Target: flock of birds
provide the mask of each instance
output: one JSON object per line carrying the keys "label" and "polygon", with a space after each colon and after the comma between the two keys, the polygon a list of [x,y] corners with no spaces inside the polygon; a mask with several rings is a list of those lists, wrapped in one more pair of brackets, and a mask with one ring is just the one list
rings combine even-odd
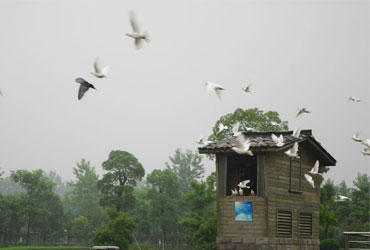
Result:
{"label": "flock of birds", "polygon": [[[236,122],[232,127],[232,135],[236,137],[235,144],[232,148],[233,151],[239,154],[243,154],[253,156],[253,153],[250,148],[251,145],[249,140],[245,138],[243,134],[239,130],[240,123]],[[307,182],[315,189],[315,185],[313,176],[322,174],[319,171],[319,161],[317,160],[312,168],[308,173],[304,173],[304,176]],[[213,82],[207,82],[205,83],[208,93],[214,92],[221,101],[222,99],[222,91],[226,90],[224,87]],[[365,156],[370,156],[370,139],[363,139],[359,138],[359,133],[356,133],[352,138],[354,141],[362,143],[366,147],[360,152]],[[284,152],[288,157],[300,159],[298,152],[299,150],[299,146],[297,142],[295,142],[292,147]],[[243,188],[251,188],[245,185],[251,182],[248,180],[244,180],[237,185],[239,188],[239,193],[237,188],[231,190],[232,196],[239,195],[243,195]],[[278,135],[272,134],[272,140],[278,148],[284,146],[284,138],[282,134]],[[298,109],[296,116],[298,117],[304,114],[309,114],[312,112],[304,107]],[[207,145],[213,141],[208,141],[202,134],[198,140],[197,143],[201,145]],[[295,128],[292,134],[292,137],[299,138],[301,130],[300,128]],[[348,98],[348,102],[362,102],[359,98],[352,96]],[[218,129],[218,133],[229,128],[220,122]],[[251,93],[251,84],[247,84],[247,86],[241,89],[247,93]],[[349,200],[349,197],[341,196],[337,201]],[[252,128],[244,128],[244,131],[249,132],[255,130]],[[282,125],[272,121],[271,125],[277,126]]]}
{"label": "flock of birds", "polygon": [[[149,35],[147,31],[142,32],[139,25],[134,11],[130,11],[129,14],[130,18],[130,22],[132,29],[132,33],[126,33],[127,36],[133,38],[136,49],[142,48],[144,42],[150,42]],[[231,149],[239,154],[244,154],[253,156],[253,153],[250,149],[250,141],[245,138],[243,134],[239,131],[240,123],[238,122],[232,126],[232,135],[236,137],[235,146]],[[91,74],[100,79],[107,77],[110,68],[109,65],[102,67],[98,58],[96,58],[94,64],[94,70]],[[87,91],[91,88],[96,90],[95,86],[84,79],[79,77],[74,80],[80,84],[78,95],[78,99],[81,100]],[[221,101],[222,99],[222,91],[226,90],[224,87],[213,82],[207,82],[205,83],[208,93],[214,92]],[[370,139],[361,139],[358,132],[351,137],[356,142],[362,143],[366,147],[360,152],[365,156],[370,156]],[[315,185],[312,176],[316,175],[320,175],[319,170],[319,161],[318,160],[309,172],[304,174],[305,179],[312,185],[313,189]],[[250,180],[245,180],[238,183],[239,190],[236,188],[231,190],[232,195],[243,195],[243,189],[245,188],[250,189]],[[288,156],[292,158],[299,158],[298,151],[298,143],[296,142],[291,148],[284,152]],[[278,148],[284,146],[284,138],[282,134],[278,136],[272,133],[272,139]],[[197,142],[201,145],[206,145],[213,142],[207,140],[202,134]],[[297,117],[305,113],[308,114],[312,113],[306,108],[298,108]],[[251,85],[249,82],[242,90],[246,93],[251,93]],[[361,101],[358,97],[350,96],[347,101],[354,102],[359,102]],[[218,129],[218,133],[229,128],[221,123],[220,122]],[[301,130],[299,128],[294,130],[292,136],[299,138]],[[343,196],[339,196],[339,201],[347,200],[350,198]],[[244,131],[254,131],[254,129],[243,127]],[[270,123],[275,126],[282,125],[275,122]],[[254,196],[254,190],[252,189],[250,193]],[[2,96],[1,88],[0,90],[0,96]]]}
{"label": "flock of birds", "polygon": [[[134,11],[130,11],[130,23],[132,28],[132,32],[130,33],[126,33],[126,35],[134,39],[134,41],[136,49],[138,49],[142,48],[144,41],[148,43],[149,41],[150,43],[149,34],[147,31],[141,32],[140,27],[137,20],[136,15]],[[107,78],[107,75],[110,68],[109,65],[102,67],[99,61],[99,58],[96,58],[94,64],[94,72],[91,72],[95,77],[100,78]],[[85,93],[91,88],[95,90],[96,90],[95,86],[84,79],[80,77],[75,79],[75,81],[80,84],[80,87],[78,93],[78,99],[81,100]]]}

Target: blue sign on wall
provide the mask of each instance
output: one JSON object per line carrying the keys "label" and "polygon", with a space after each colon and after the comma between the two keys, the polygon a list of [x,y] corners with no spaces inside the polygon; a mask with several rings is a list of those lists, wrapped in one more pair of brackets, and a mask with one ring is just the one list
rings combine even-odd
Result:
{"label": "blue sign on wall", "polygon": [[253,216],[252,207],[252,202],[235,202],[235,221],[252,221]]}

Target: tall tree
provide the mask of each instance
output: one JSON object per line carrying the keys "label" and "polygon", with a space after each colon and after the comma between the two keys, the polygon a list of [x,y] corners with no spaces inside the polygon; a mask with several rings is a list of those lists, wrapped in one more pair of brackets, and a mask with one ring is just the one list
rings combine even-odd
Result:
{"label": "tall tree", "polygon": [[190,189],[190,183],[193,181],[197,181],[202,178],[205,171],[202,162],[202,156],[196,153],[194,153],[190,150],[187,150],[183,153],[180,149],[176,149],[174,156],[169,157],[170,162],[165,162],[166,168],[175,173],[178,179],[179,189],[183,194],[187,193]]}
{"label": "tall tree", "polygon": [[109,206],[114,205],[118,211],[126,211],[134,207],[134,197],[132,193],[137,181],[140,181],[145,174],[145,170],[135,156],[128,152],[116,150],[110,152],[109,157],[102,165],[103,169],[109,173],[104,174],[102,179],[98,181],[98,187],[102,193],[103,196],[99,202],[104,206]]}
{"label": "tall tree", "polygon": [[161,238],[162,248],[164,250],[166,243],[166,235],[171,228],[175,228],[177,223],[177,203],[179,198],[178,183],[176,175],[168,169],[162,170],[153,170],[152,173],[147,176],[147,182],[152,186],[148,193],[148,198],[150,202],[151,211],[150,211],[152,218],[155,218],[159,224],[162,236]]}
{"label": "tall tree", "polygon": [[58,199],[53,192],[54,183],[47,178],[45,176],[44,172],[40,169],[32,171],[22,170],[12,171],[11,175],[11,179],[19,184],[26,190],[26,194],[22,196],[24,204],[23,205],[25,212],[25,219],[27,226],[27,231],[26,244],[30,243],[29,242],[29,234],[31,229],[40,230],[40,222],[47,221],[47,218],[56,217],[61,216],[55,211],[59,211],[59,209],[50,209],[46,204],[52,199]]}
{"label": "tall tree", "polygon": [[[77,217],[82,217],[86,219],[87,223],[85,227],[85,243],[88,243],[88,235],[93,233],[91,232],[102,223],[102,221],[106,220],[106,214],[103,208],[99,205],[99,201],[102,196],[97,186],[98,181],[99,177],[95,172],[95,168],[90,166],[90,162],[85,160],[86,159],[81,159],[81,161],[77,162],[77,166],[73,168],[73,172],[77,180],[69,183],[71,189],[69,199],[70,197],[70,206],[73,211],[77,211],[74,216]],[[80,218],[78,221],[79,223],[83,220]]]}

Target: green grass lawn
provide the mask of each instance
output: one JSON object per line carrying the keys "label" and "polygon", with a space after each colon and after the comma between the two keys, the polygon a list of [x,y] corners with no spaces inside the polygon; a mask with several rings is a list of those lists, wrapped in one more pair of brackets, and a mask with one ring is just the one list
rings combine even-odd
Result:
{"label": "green grass lawn", "polygon": [[90,248],[91,247],[81,246],[10,246],[8,247],[0,247],[0,250],[89,250]]}

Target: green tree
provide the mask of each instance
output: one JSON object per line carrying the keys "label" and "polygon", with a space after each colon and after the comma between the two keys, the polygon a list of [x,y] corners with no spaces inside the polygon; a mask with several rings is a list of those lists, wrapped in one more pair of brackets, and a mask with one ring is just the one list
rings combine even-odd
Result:
{"label": "green tree", "polygon": [[[215,124],[213,128],[213,134],[207,138],[208,140],[215,141],[219,141],[227,137],[232,135],[232,127],[236,122],[240,123],[239,131],[246,131],[247,128],[252,128],[258,131],[271,131],[288,130],[288,122],[280,120],[278,112],[272,111],[265,112],[265,113],[257,108],[248,109],[244,110],[239,108],[232,113],[227,114],[221,117]],[[220,123],[228,128],[220,132],[219,127]]]}
{"label": "green tree", "polygon": [[[88,234],[89,230],[89,223],[87,218],[81,215],[74,217],[71,222],[71,229],[72,233],[78,237],[80,243],[80,239],[84,237]],[[86,241],[85,243],[87,244]]]}
{"label": "green tree", "polygon": [[98,187],[102,193],[103,197],[99,200],[101,205],[106,206],[116,205],[117,211],[126,211],[133,208],[135,205],[135,201],[132,193],[137,181],[140,181],[145,174],[145,170],[135,156],[128,152],[116,150],[110,152],[109,157],[102,165],[103,169],[109,173],[104,174],[102,179],[98,181]]}
{"label": "green tree", "polygon": [[[191,248],[194,247],[197,249],[212,249],[215,244],[217,232],[217,226],[214,222],[216,221],[216,204],[215,181],[215,173],[212,173],[209,177],[208,175],[206,182],[199,183],[194,181],[191,184],[191,189],[185,196],[186,203],[190,204],[190,214],[180,219],[179,225],[185,229],[185,238]],[[204,230],[209,230],[206,235],[202,236],[204,234]],[[209,227],[214,224],[214,229]]]}
{"label": "green tree", "polygon": [[135,228],[135,224],[132,218],[129,217],[127,213],[117,213],[115,218],[112,218],[108,225],[103,224],[97,229],[93,240],[95,244],[106,245],[113,245],[118,246],[122,250],[128,250],[129,246],[133,241],[133,232]]}
{"label": "green tree", "polygon": [[166,240],[166,234],[170,232],[170,229],[175,229],[177,224],[177,204],[180,194],[178,190],[178,181],[176,175],[168,169],[162,170],[153,170],[152,173],[147,176],[147,182],[152,186],[148,193],[148,198],[150,202],[151,211],[150,212],[152,218],[155,218],[160,228],[161,233],[161,237],[162,249],[165,250]]}
{"label": "green tree", "polygon": [[[47,204],[50,199],[58,199],[55,195],[52,190],[53,190],[54,183],[44,176],[44,172],[40,169],[32,171],[22,170],[12,171],[11,175],[11,179],[19,184],[26,190],[26,194],[22,195],[22,201],[25,213],[25,219],[27,227],[26,245],[29,241],[29,234],[31,229],[40,230],[43,221],[47,221],[47,218],[52,218],[57,216],[62,217],[57,213],[53,213],[60,210],[50,209]],[[41,232],[44,233],[49,230],[45,230]],[[45,234],[43,237],[46,238]],[[58,203],[59,205],[62,203]]]}
{"label": "green tree", "polygon": [[178,179],[179,189],[183,194],[187,193],[190,189],[190,183],[193,181],[198,180],[202,178],[205,171],[202,162],[202,156],[196,153],[194,153],[190,150],[186,150],[183,154],[180,149],[177,149],[173,157],[169,157],[170,162],[165,163],[166,167],[174,173],[175,173]]}
{"label": "green tree", "polygon": [[77,161],[77,166],[73,168],[73,172],[77,180],[69,183],[71,190],[69,194],[70,208],[70,214],[72,209],[77,210],[75,216],[79,217],[81,216],[87,220],[86,227],[84,231],[85,235],[85,243],[88,244],[88,238],[92,233],[95,228],[99,226],[102,222],[106,220],[106,214],[103,208],[99,205],[99,201],[102,197],[97,185],[99,177],[95,172],[95,168],[90,166],[90,162],[83,159],[78,163]]}
{"label": "green tree", "polygon": [[24,212],[21,201],[20,197],[13,195],[4,195],[0,192],[0,245],[7,245],[7,241],[8,237],[14,234],[19,234],[21,229],[24,225]]}

